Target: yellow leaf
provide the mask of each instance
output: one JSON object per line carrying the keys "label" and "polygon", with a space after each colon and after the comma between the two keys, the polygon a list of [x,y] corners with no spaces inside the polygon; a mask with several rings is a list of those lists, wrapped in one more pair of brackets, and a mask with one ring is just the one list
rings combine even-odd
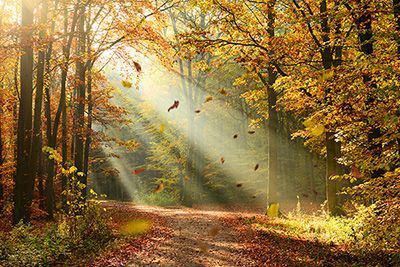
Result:
{"label": "yellow leaf", "polygon": [[316,137],[321,136],[325,131],[325,127],[321,124],[319,124],[317,125],[311,129],[310,134]]}
{"label": "yellow leaf", "polygon": [[162,124],[160,126],[159,132],[160,130],[160,133],[163,133],[165,130],[165,126],[166,125]]}
{"label": "yellow leaf", "polygon": [[77,174],[78,176],[83,177],[84,175],[84,173],[82,172],[77,172]]}
{"label": "yellow leaf", "polygon": [[122,226],[120,230],[122,234],[131,235],[140,235],[145,233],[148,232],[151,227],[151,222],[147,220],[143,220],[139,219],[137,220],[135,220],[131,221],[123,226]]}
{"label": "yellow leaf", "polygon": [[205,103],[209,102],[213,100],[213,97],[211,96],[207,96],[205,100]]}
{"label": "yellow leaf", "polygon": [[268,217],[275,218],[277,218],[279,214],[279,203],[271,203],[268,208],[266,213]]}
{"label": "yellow leaf", "polygon": [[132,87],[132,83],[128,81],[124,80],[122,80],[121,83],[123,87],[127,88],[131,88]]}

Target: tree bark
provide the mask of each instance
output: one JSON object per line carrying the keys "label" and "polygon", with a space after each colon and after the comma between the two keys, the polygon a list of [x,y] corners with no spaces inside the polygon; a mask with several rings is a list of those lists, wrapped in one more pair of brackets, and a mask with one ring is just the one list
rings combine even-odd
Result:
{"label": "tree bark", "polygon": [[22,54],[20,58],[20,97],[18,119],[17,146],[17,158],[14,193],[14,207],[13,222],[15,224],[22,220],[26,223],[30,221],[30,195],[32,183],[29,167],[29,162],[31,153],[32,115],[32,101],[33,79],[33,59],[32,36],[33,32],[32,28],[33,24],[33,6],[31,2],[27,0],[22,0],[22,18],[21,26],[24,27],[21,36],[21,42],[20,40]]}
{"label": "tree bark", "polygon": [[[31,177],[30,179],[32,191],[34,186],[34,181],[35,181],[38,168],[38,164],[39,156],[42,152],[41,145],[41,119],[42,111],[43,95],[44,81],[45,59],[46,54],[44,49],[39,51],[37,67],[36,88],[35,104],[34,115],[34,121],[31,151],[30,164]],[[47,0],[42,0],[40,24],[46,24],[47,22],[48,3]],[[41,30],[39,37],[41,40],[45,40],[46,36],[46,30]],[[33,198],[33,192],[30,192],[30,197]]]}
{"label": "tree bark", "polygon": [[[77,127],[75,134],[75,152],[74,163],[79,172],[83,172],[84,148],[84,133],[85,119],[84,115],[85,109],[85,86],[85,65],[83,57],[85,53],[85,47],[86,39],[84,26],[85,24],[85,3],[80,3],[79,11],[78,28],[78,47],[77,51],[79,59],[76,64],[76,72],[77,80],[76,89],[77,95],[76,102],[77,100],[76,117],[75,115]],[[79,181],[83,184],[87,185],[86,176],[84,175],[79,177]],[[85,198],[87,190],[85,186],[82,190],[82,197]]]}

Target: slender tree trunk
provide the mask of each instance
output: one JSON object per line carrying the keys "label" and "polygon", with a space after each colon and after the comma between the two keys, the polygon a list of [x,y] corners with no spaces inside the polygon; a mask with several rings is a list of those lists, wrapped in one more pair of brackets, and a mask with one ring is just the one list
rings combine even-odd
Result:
{"label": "slender tree trunk", "polygon": [[[328,212],[332,215],[339,215],[341,212],[341,202],[338,196],[338,192],[340,188],[339,182],[336,180],[332,180],[333,176],[341,174],[341,167],[336,160],[341,156],[341,145],[335,138],[335,133],[328,130],[325,134],[325,144],[327,153],[326,164],[326,195]],[[330,29],[328,21],[327,6],[327,0],[322,0],[320,4],[321,23],[322,37],[323,42],[321,51],[321,55],[324,69],[328,71],[332,69],[334,62],[333,53],[338,50],[333,50],[330,44]],[[326,88],[325,93],[327,105],[332,105],[330,97],[331,88]],[[337,59],[337,64],[340,64],[341,59]]]}
{"label": "slender tree trunk", "polygon": [[30,195],[32,182],[29,167],[29,162],[31,153],[32,115],[32,101],[33,79],[33,62],[32,33],[33,19],[33,6],[31,2],[27,0],[22,0],[22,20],[21,24],[24,28],[21,35],[21,49],[22,54],[20,60],[20,78],[21,82],[20,91],[20,101],[18,117],[17,150],[17,160],[15,181],[14,194],[14,211],[13,222],[17,223],[21,220],[27,223],[30,219]]}
{"label": "slender tree trunk", "polygon": [[397,37],[396,42],[397,40],[397,56],[399,60],[400,58],[400,0],[393,0],[393,12],[396,24]]}
{"label": "slender tree trunk", "polygon": [[[76,115],[77,128],[75,134],[75,152],[74,163],[79,172],[83,172],[84,148],[84,139],[85,119],[84,115],[85,109],[85,71],[86,73],[84,59],[80,58],[77,62],[76,67],[77,84],[76,88],[77,94],[77,107],[75,111]],[[85,45],[86,39],[84,26],[85,22],[85,7],[84,3],[81,3],[79,14],[78,25],[78,56],[83,57],[85,50]],[[80,176],[80,182],[86,185],[87,183],[85,174],[84,176]],[[82,195],[85,199],[87,190],[86,187],[82,189]]]}
{"label": "slender tree trunk", "polygon": [[[3,185],[3,179],[1,170],[1,166],[3,165],[5,159],[4,158],[3,154],[4,146],[2,133],[3,129],[2,124],[0,124],[0,204],[2,201],[4,192]],[[3,110],[1,105],[0,106],[0,119],[2,122],[3,118]],[[2,95],[0,95],[0,100],[2,99]],[[0,211],[2,209],[1,205],[0,207]],[[0,101],[1,104],[2,102],[3,101]]]}
{"label": "slender tree trunk", "polygon": [[89,160],[90,150],[92,130],[92,118],[93,110],[92,89],[92,74],[91,76],[92,66],[90,62],[87,72],[87,76],[88,82],[87,81],[88,107],[88,112],[87,110],[88,118],[86,133],[86,136],[84,154],[84,174],[86,178],[88,173],[89,167]]}
{"label": "slender tree trunk", "polygon": [[[68,21],[69,15],[67,7],[64,7],[64,32],[65,36],[63,49],[64,59],[63,65],[61,71],[61,86],[60,103],[62,135],[61,139],[62,147],[62,164],[64,168],[68,168],[67,164],[68,158],[68,133],[67,116],[66,93],[66,85],[69,67],[69,63],[72,43],[77,22],[78,16],[78,5],[76,5],[74,10],[70,32],[68,29]],[[68,177],[62,174],[62,192],[67,191]],[[66,211],[67,209],[67,201],[66,196],[64,193],[61,198],[61,202],[63,210]]]}
{"label": "slender tree trunk", "polygon": [[[42,110],[43,94],[44,80],[45,58],[46,53],[44,49],[39,51],[37,67],[36,88],[35,104],[34,115],[34,121],[32,142],[31,151],[30,163],[31,179],[30,177],[31,183],[32,192],[30,192],[30,197],[33,198],[33,191],[34,183],[36,176],[38,168],[38,162],[39,156],[42,152],[41,145],[41,120]],[[47,22],[48,3],[47,0],[42,0],[40,24],[46,24]],[[46,36],[46,31],[42,30],[39,35],[41,40],[45,40]]]}
{"label": "slender tree trunk", "polygon": [[268,179],[268,196],[267,205],[279,202],[278,183],[278,143],[277,134],[278,118],[278,114],[276,109],[277,97],[276,93],[272,87],[276,79],[276,75],[271,67],[268,71],[268,89],[267,87],[268,95],[268,158],[268,172],[269,170]]}

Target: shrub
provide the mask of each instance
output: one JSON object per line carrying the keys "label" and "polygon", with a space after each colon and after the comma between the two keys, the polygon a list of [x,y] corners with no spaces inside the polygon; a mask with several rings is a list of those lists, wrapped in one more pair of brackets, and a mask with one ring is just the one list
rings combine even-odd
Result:
{"label": "shrub", "polygon": [[166,206],[173,206],[179,204],[179,200],[178,197],[169,192],[163,191],[164,192],[157,193],[153,193],[144,196],[142,201],[147,204],[153,205]]}
{"label": "shrub", "polygon": [[40,233],[40,229],[36,229],[32,226],[22,224],[16,225],[10,233],[0,233],[0,266],[46,266],[53,265],[59,262],[64,262],[69,258],[80,253],[96,252],[108,242],[112,238],[111,231],[107,225],[105,216],[102,207],[96,203],[89,202],[81,215],[73,216],[64,216],[60,221],[44,231]]}

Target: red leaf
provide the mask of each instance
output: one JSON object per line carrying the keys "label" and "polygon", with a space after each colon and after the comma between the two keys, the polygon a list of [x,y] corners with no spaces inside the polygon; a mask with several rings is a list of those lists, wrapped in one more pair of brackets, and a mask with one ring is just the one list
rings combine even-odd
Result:
{"label": "red leaf", "polygon": [[175,100],[173,104],[174,105],[172,105],[168,108],[168,112],[170,112],[170,110],[175,109],[177,109],[179,106],[179,101],[177,100]]}
{"label": "red leaf", "polygon": [[131,172],[136,175],[137,175],[145,171],[145,168],[141,168],[137,169]]}
{"label": "red leaf", "polygon": [[138,62],[134,61],[133,63],[134,63],[135,68],[137,72],[141,72],[142,70],[141,66]]}

